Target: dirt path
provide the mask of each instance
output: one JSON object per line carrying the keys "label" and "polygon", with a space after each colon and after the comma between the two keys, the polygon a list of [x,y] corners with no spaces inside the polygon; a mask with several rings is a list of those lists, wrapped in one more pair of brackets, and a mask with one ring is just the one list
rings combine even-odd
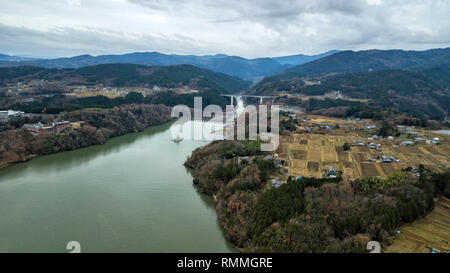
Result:
{"label": "dirt path", "polygon": [[360,173],[356,163],[351,152],[349,152],[351,158],[355,167],[359,177],[362,178],[361,174]]}

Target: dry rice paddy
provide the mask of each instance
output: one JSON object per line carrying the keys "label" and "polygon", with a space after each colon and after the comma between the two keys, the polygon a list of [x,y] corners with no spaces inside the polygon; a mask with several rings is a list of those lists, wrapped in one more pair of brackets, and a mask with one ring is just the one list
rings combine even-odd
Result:
{"label": "dry rice paddy", "polygon": [[450,251],[450,204],[450,200],[443,197],[437,202],[433,211],[429,215],[410,224],[406,224],[399,229],[400,233],[396,237],[392,243],[384,252],[389,253],[429,253],[431,249],[439,250],[441,252]]}
{"label": "dry rice paddy", "polygon": [[[402,147],[398,147],[400,142],[407,139],[384,140],[372,140],[370,141],[381,145],[380,150],[373,150],[366,146],[356,146],[352,147],[350,152],[344,151],[342,147],[345,142],[353,142],[362,140],[367,142],[366,137],[362,136],[356,131],[343,130],[342,128],[334,131],[329,131],[325,134],[314,133],[306,134],[293,134],[281,137],[281,145],[277,152],[280,157],[287,159],[290,163],[290,169],[289,174],[292,176],[310,176],[319,178],[323,177],[329,167],[334,167],[343,173],[343,179],[355,179],[359,177],[359,173],[362,177],[375,176],[385,177],[395,172],[398,172],[407,167],[417,167],[421,164],[434,171],[444,171],[449,170],[450,162],[450,137],[443,135],[433,135],[433,133],[425,131],[421,133],[430,136],[438,136],[441,140],[441,144],[437,146],[432,146],[428,144],[419,144],[414,146]],[[370,160],[379,159],[381,155],[393,156],[401,161],[393,164],[386,163],[374,162]],[[328,122],[332,123],[349,122],[341,120],[322,117],[314,117],[314,122]]]}

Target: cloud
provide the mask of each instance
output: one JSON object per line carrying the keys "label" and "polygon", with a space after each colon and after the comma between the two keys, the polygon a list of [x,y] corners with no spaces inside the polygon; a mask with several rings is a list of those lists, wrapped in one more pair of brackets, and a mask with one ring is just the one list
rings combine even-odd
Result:
{"label": "cloud", "polygon": [[[450,0],[285,0],[281,1],[265,0],[173,0],[169,1],[157,0],[103,0],[89,1],[71,0],[64,3],[47,0],[37,2],[30,0],[15,1],[11,0],[3,0],[0,4],[0,9],[7,11],[0,19],[0,24],[8,28],[16,28],[16,36],[0,30],[0,51],[17,51],[19,48],[29,54],[55,54],[62,51],[67,54],[96,53],[100,54],[128,52],[137,50],[184,54],[204,54],[221,53],[251,57],[276,56],[301,53],[317,53],[333,49],[358,49],[381,48],[423,49],[437,47],[448,47],[450,43]],[[32,43],[27,43],[27,34],[33,36]],[[5,37],[9,43],[3,42]]]}
{"label": "cloud", "polygon": [[[23,55],[29,55],[30,50],[37,52],[33,55],[48,56],[48,57],[59,56],[71,56],[86,53],[96,55],[108,53],[127,53],[137,51],[147,51],[152,50],[164,52],[179,51],[186,54],[199,49],[208,52],[208,47],[202,48],[202,42],[191,39],[190,37],[179,34],[174,36],[128,33],[108,29],[94,28],[79,29],[69,28],[55,28],[44,31],[40,31],[22,27],[17,27],[0,24],[0,40],[2,40],[1,51],[12,54],[16,52]],[[52,53],[50,56],[48,52]]]}
{"label": "cloud", "polygon": [[71,6],[80,6],[81,4],[81,0],[67,0],[67,3]]}
{"label": "cloud", "polygon": [[366,0],[369,5],[380,5],[381,4],[381,0]]}
{"label": "cloud", "polygon": [[174,3],[157,0],[129,0],[129,2],[146,7],[150,10],[158,10],[172,16],[178,15],[187,17],[196,16],[200,13],[202,18],[212,24],[218,25],[217,29],[233,28],[239,30],[233,35],[248,46],[247,51],[253,51],[256,44],[258,49],[270,56],[300,52],[316,53],[324,50],[335,49],[398,48],[413,49],[424,49],[428,47],[450,46],[450,21],[446,19],[450,16],[450,2],[445,0],[426,1],[414,0],[385,1],[379,0],[288,0],[282,1],[260,0],[256,1],[250,0],[217,0],[213,1],[199,0],[178,0]]}

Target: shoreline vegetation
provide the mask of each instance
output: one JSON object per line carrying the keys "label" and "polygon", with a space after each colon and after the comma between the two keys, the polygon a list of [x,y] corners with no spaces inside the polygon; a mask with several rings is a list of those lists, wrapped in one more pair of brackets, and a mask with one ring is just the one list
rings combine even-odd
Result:
{"label": "shoreline vegetation", "polygon": [[34,135],[26,130],[22,129],[8,130],[0,133],[0,170],[12,164],[28,161],[38,156],[73,150],[90,146],[104,144],[108,139],[130,133],[139,132],[151,126],[159,125],[173,120],[170,114],[170,107],[164,105],[144,104],[129,104],[117,106],[111,109],[105,109],[100,111],[87,109],[70,112],[65,112],[59,115],[57,119],[72,121],[84,121],[83,126],[78,130],[74,130],[57,134]]}
{"label": "shoreline vegetation", "polygon": [[279,174],[280,170],[272,159],[267,159],[264,153],[259,150],[259,143],[246,141],[215,141],[194,151],[185,163],[186,167],[191,168],[194,179],[194,185],[199,192],[212,196],[215,201],[219,224],[224,230],[226,239],[242,252],[321,253],[365,253],[368,241],[379,241],[384,249],[391,243],[397,229],[405,223],[410,223],[427,215],[434,209],[434,198],[444,195],[448,198],[450,194],[450,173],[432,173],[423,169],[420,177],[414,177],[404,173],[395,173],[384,179],[376,178],[366,178],[353,181],[345,181],[340,177],[328,179],[304,178],[297,180],[291,178],[284,184],[277,188],[271,186],[270,179]]}

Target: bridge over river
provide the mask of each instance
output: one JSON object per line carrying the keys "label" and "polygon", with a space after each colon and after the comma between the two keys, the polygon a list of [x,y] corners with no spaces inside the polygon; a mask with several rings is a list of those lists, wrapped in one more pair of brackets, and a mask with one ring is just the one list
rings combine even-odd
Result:
{"label": "bridge over river", "polygon": [[234,105],[234,98],[237,97],[242,97],[255,98],[259,98],[260,100],[260,104],[263,104],[263,99],[274,99],[278,97],[276,96],[265,96],[247,95],[235,95],[225,94],[221,94],[221,96],[228,97],[232,98],[231,99],[231,101],[230,105]]}

